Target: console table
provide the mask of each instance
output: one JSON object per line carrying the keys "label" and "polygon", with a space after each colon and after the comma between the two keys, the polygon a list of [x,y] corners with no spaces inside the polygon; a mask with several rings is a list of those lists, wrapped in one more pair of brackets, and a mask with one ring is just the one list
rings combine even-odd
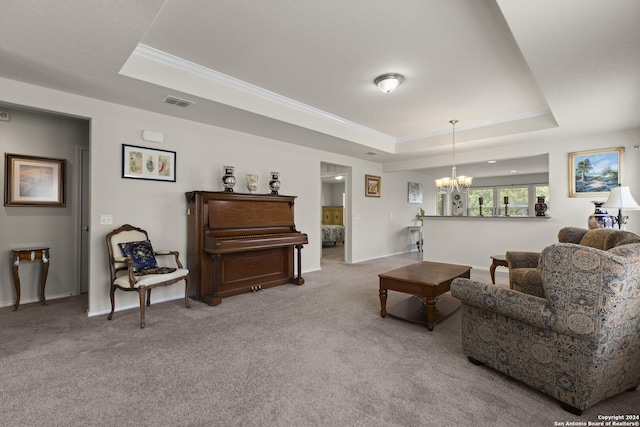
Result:
{"label": "console table", "polygon": [[43,266],[41,284],[41,304],[46,306],[45,289],[46,282],[50,261],[49,248],[30,248],[26,249],[16,249],[12,250],[12,257],[13,265],[12,267],[14,284],[16,292],[16,302],[14,306],[14,312],[19,308],[21,291],[20,290],[21,287],[18,270],[20,261],[28,261],[41,260]]}
{"label": "console table", "polygon": [[[416,245],[418,252],[423,253],[423,235],[421,226],[408,226],[408,230],[410,243],[410,251],[414,244]],[[416,237],[414,241],[414,233]]]}

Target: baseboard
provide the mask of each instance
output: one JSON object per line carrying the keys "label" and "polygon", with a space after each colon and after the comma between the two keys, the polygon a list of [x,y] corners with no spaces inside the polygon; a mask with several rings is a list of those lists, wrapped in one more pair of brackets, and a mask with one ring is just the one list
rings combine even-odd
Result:
{"label": "baseboard", "polygon": [[[165,302],[177,300],[184,300],[184,295],[180,296],[160,298],[154,298],[150,304],[153,305]],[[114,312],[117,312],[134,309],[140,309],[139,303],[138,302],[125,305],[118,305],[117,303]],[[110,307],[102,310],[92,311],[87,310],[87,317],[92,317],[102,315],[109,314],[111,311]]]}
{"label": "baseboard", "polygon": [[[46,300],[49,301],[65,298],[68,298],[73,296],[77,296],[79,294],[69,293],[65,294],[49,295],[49,293],[46,293]],[[21,298],[20,302],[20,306],[27,304],[36,303],[40,302],[39,296],[34,298]],[[0,302],[0,308],[9,307],[14,306],[16,301],[12,300],[13,301],[4,301]]]}

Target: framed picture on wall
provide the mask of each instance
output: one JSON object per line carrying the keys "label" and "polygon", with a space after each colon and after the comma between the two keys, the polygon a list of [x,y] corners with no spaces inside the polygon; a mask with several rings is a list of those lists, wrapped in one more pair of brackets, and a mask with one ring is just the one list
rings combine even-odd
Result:
{"label": "framed picture on wall", "polygon": [[624,147],[586,151],[569,153],[569,197],[606,197],[611,189],[621,185],[622,165],[622,156],[624,151]]}
{"label": "framed picture on wall", "polygon": [[62,159],[5,153],[5,191],[4,206],[42,206],[65,207],[65,190],[66,160]]}
{"label": "framed picture on wall", "polygon": [[416,203],[420,204],[423,203],[423,194],[422,185],[418,183],[410,182],[408,184],[408,203]]}
{"label": "framed picture on wall", "polygon": [[369,175],[365,175],[365,197],[381,197],[381,177]]}
{"label": "framed picture on wall", "polygon": [[136,146],[122,144],[122,177],[126,178],[176,182],[176,153],[172,151],[168,151]]}

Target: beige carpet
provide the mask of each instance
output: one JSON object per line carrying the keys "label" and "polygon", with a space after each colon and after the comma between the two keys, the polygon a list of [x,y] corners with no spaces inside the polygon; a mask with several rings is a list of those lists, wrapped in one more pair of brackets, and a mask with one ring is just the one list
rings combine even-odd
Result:
{"label": "beige carpet", "polygon": [[[553,426],[555,421],[598,421],[598,415],[638,414],[640,393],[625,393],[594,406],[578,418],[562,410],[554,400],[491,369],[472,365],[461,352],[460,312],[437,324],[432,333],[422,326],[379,315],[378,273],[418,261],[416,252],[352,265],[323,258],[321,271],[306,274],[304,286],[287,285],[224,299],[216,308],[195,301],[188,311],[180,300],[150,306],[147,312],[147,328],[139,329],[137,309],[116,313],[112,322],[103,317],[85,317],[86,300],[80,297],[51,301],[48,307],[28,303],[14,313],[11,307],[0,309],[0,360],[3,372],[0,387],[0,424],[10,426],[454,426]],[[473,271],[473,278],[489,281],[488,271]],[[499,272],[499,283],[506,283],[506,273]],[[389,303],[406,296],[390,294]]]}

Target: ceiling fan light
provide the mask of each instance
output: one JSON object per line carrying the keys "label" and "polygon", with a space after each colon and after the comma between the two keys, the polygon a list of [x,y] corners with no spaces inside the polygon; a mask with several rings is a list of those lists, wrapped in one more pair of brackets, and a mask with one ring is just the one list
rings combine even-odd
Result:
{"label": "ceiling fan light", "polygon": [[404,78],[402,75],[394,73],[389,73],[377,77],[374,81],[379,90],[385,93],[389,93],[393,91],[403,82]]}

